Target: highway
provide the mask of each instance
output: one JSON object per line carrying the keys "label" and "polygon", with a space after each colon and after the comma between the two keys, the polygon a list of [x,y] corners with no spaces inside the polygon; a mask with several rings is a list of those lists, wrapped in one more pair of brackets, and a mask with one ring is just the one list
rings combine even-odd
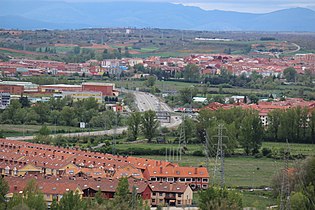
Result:
{"label": "highway", "polygon": [[[173,112],[172,108],[171,108],[166,104],[165,103],[160,101],[161,100],[152,94],[136,91],[128,91],[131,92],[135,95],[135,102],[137,105],[140,112],[148,111],[149,110],[158,111],[158,110],[170,112],[171,115]],[[100,131],[85,132],[73,133],[68,133],[49,135],[50,137],[61,136],[70,137],[91,136],[112,135],[116,132],[116,134],[121,134],[122,132],[127,130],[127,127],[118,127],[115,132],[115,129]],[[180,116],[171,116],[171,122],[169,123],[162,122],[160,126],[170,128],[175,128],[179,126],[180,125],[182,121]],[[35,136],[18,136],[14,137],[8,137],[5,139],[13,140],[17,140],[21,141],[26,140],[31,140],[35,138]]]}
{"label": "highway", "polygon": [[150,110],[152,110],[156,112],[159,111],[166,111],[170,113],[171,115],[171,122],[169,123],[162,122],[160,126],[170,128],[175,128],[179,126],[180,125],[182,121],[180,116],[172,116],[173,110],[173,109],[163,102],[157,97],[152,94],[136,91],[131,92],[135,95],[135,102],[138,107],[139,111],[142,112]]}

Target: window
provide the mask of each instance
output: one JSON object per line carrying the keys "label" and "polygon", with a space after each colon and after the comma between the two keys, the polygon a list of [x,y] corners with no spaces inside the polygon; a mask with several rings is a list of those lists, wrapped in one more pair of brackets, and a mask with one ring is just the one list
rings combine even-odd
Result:
{"label": "window", "polygon": [[202,188],[205,189],[209,186],[207,185],[202,185]]}
{"label": "window", "polygon": [[163,193],[159,193],[159,196],[163,196]]}
{"label": "window", "polygon": [[152,192],[152,196],[156,196],[156,195],[155,191],[153,194]]}
{"label": "window", "polygon": [[208,179],[207,178],[203,178],[202,181],[203,182],[208,182]]}
{"label": "window", "polygon": [[191,182],[191,178],[186,178],[186,182]]}
{"label": "window", "polygon": [[178,197],[182,197],[182,194],[180,193],[179,192]]}
{"label": "window", "polygon": [[168,182],[174,182],[174,178],[168,178]]}
{"label": "window", "polygon": [[152,199],[152,203],[155,203],[157,201],[154,199]]}
{"label": "window", "polygon": [[161,199],[160,198],[159,203],[163,203],[163,199]]}

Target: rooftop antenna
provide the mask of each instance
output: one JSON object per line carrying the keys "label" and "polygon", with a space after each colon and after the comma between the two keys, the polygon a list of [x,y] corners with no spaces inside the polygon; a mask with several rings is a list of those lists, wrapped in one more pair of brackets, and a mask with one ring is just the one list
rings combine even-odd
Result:
{"label": "rooftop antenna", "polygon": [[282,179],[280,197],[280,210],[289,210],[291,209],[290,200],[290,192],[289,173],[289,165],[288,165],[290,154],[290,149],[288,141],[288,139],[286,139],[286,143],[287,145],[286,149],[284,153],[284,169],[282,175]]}
{"label": "rooftop antenna", "polygon": [[[228,138],[227,136],[223,136],[223,129],[225,129],[223,124],[219,124],[218,127],[218,134],[215,136],[213,137],[218,138],[218,139],[215,164],[214,168],[214,172],[213,181],[214,183],[218,175],[217,174],[219,171],[220,173],[220,186],[223,188],[225,184],[225,180],[224,155],[224,151],[223,146],[225,146],[223,143],[223,138]],[[220,164],[219,162],[220,160]],[[220,170],[219,168],[220,166]]]}

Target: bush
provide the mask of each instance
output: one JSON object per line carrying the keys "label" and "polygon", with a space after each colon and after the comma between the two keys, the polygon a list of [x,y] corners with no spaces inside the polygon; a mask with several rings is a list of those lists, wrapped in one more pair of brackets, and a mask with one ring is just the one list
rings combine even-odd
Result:
{"label": "bush", "polygon": [[195,156],[204,156],[204,155],[203,151],[199,150],[197,150],[193,152],[192,155]]}
{"label": "bush", "polygon": [[262,150],[262,154],[263,156],[267,156],[272,153],[271,149],[267,148],[263,148]]}

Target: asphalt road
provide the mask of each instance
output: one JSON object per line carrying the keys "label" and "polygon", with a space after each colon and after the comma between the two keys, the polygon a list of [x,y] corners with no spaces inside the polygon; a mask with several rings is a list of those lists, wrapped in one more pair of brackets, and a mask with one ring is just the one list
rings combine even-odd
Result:
{"label": "asphalt road", "polygon": [[133,91],[135,92],[131,92],[135,95],[135,102],[138,107],[139,111],[142,112],[150,110],[156,111],[166,111],[170,113],[171,115],[171,122],[169,123],[161,122],[161,126],[169,128],[174,128],[180,125],[182,121],[180,116],[176,116],[172,115],[173,111],[173,109],[163,102],[158,98],[152,94],[137,91]]}
{"label": "asphalt road", "polygon": [[[108,135],[112,135],[115,133],[115,129],[110,129],[112,130],[96,131],[88,132],[70,133],[66,133],[60,134],[48,135],[51,137],[60,136],[71,137],[88,136],[95,136]],[[5,139],[13,140],[17,140],[21,141],[26,140],[31,140],[36,137],[34,136],[20,136],[16,137],[8,137]],[[124,131],[127,130],[127,127],[120,127],[116,129],[116,134],[120,134]]]}

